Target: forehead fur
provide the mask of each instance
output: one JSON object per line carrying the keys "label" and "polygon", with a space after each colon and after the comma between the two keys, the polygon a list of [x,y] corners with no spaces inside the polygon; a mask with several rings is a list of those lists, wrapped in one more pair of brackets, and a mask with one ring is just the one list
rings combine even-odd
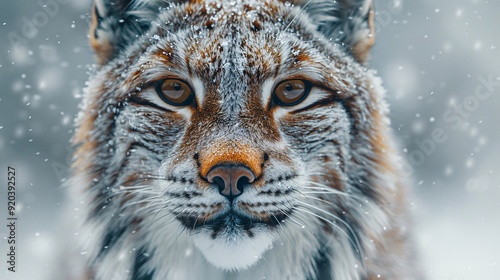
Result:
{"label": "forehead fur", "polygon": [[127,72],[134,71],[137,75],[129,75],[127,82],[133,88],[149,82],[170,76],[188,80],[198,77],[207,87],[225,85],[224,89],[213,87],[220,92],[240,96],[246,92],[248,83],[261,83],[270,78],[277,80],[298,76],[323,84],[330,83],[330,87],[342,89],[347,84],[354,84],[354,81],[342,82],[343,79],[350,79],[360,66],[350,57],[344,54],[340,46],[330,41],[317,31],[317,26],[301,8],[274,1],[191,1],[165,7],[150,21],[154,24],[145,35],[138,39],[142,42],[126,49],[117,60],[111,61],[109,70],[120,68]]}

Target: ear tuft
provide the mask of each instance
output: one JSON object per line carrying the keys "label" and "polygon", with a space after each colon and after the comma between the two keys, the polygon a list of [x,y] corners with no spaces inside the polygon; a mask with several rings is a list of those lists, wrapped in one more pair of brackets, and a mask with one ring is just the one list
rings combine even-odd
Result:
{"label": "ear tuft", "polygon": [[331,38],[337,42],[345,45],[354,58],[359,62],[363,64],[368,60],[370,51],[375,41],[374,18],[374,13],[372,0],[310,0],[299,0],[299,5],[302,5],[308,13],[310,18],[318,25],[318,30],[324,34],[327,38]]}
{"label": "ear tuft", "polygon": [[151,27],[151,22],[155,20],[158,10],[163,1],[159,0],[94,0],[92,8],[92,19],[89,33],[90,37],[90,43],[96,54],[98,63],[102,65],[117,56],[118,53],[145,33]]}

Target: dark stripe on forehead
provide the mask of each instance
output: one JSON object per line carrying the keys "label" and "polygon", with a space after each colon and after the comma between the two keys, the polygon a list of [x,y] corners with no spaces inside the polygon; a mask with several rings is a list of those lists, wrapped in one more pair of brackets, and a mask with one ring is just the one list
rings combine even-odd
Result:
{"label": "dark stripe on forehead", "polygon": [[221,43],[222,52],[221,57],[221,62],[222,72],[218,90],[222,98],[223,103],[221,108],[230,116],[231,116],[239,113],[243,106],[244,98],[248,88],[248,79],[245,74],[245,70],[248,66],[246,56],[243,50],[242,41],[243,39],[241,34],[242,30],[235,30],[235,27],[230,25],[231,34],[225,37]]}

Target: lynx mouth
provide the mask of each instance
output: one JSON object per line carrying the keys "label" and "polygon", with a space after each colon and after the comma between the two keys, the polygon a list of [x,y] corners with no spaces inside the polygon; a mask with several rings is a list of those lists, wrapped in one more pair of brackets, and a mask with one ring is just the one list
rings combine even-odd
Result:
{"label": "lynx mouth", "polygon": [[229,232],[242,230],[247,232],[248,235],[251,235],[251,229],[258,227],[273,228],[279,225],[286,220],[287,216],[291,215],[291,211],[281,213],[272,212],[264,214],[259,217],[254,217],[231,208],[208,219],[201,218],[197,216],[183,215],[176,217],[186,228],[191,230],[204,229],[212,230],[215,236],[219,233],[223,231]]}
{"label": "lynx mouth", "polygon": [[249,215],[240,210],[231,207],[222,211],[211,218],[203,221],[196,221],[196,218],[191,217],[178,219],[189,229],[192,229],[192,239],[197,248],[201,251],[207,261],[213,265],[223,270],[229,271],[242,270],[247,269],[255,264],[261,259],[264,252],[271,248],[274,239],[270,233],[271,229],[282,223],[287,216],[284,214],[279,215],[267,214],[273,218],[263,216],[258,218]]}

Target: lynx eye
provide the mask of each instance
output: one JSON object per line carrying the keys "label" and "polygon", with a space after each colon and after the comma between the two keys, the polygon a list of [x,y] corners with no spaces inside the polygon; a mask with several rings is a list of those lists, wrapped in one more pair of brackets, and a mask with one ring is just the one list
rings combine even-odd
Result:
{"label": "lynx eye", "polygon": [[308,83],[304,81],[300,80],[288,80],[281,83],[275,88],[274,93],[274,98],[278,105],[285,106],[292,106],[297,104],[301,102],[307,95],[309,91],[310,87]]}
{"label": "lynx eye", "polygon": [[187,105],[191,103],[193,98],[191,88],[185,83],[179,80],[173,79],[167,79],[162,81],[156,86],[156,90],[159,96],[166,102],[172,105],[177,106],[183,106]]}

